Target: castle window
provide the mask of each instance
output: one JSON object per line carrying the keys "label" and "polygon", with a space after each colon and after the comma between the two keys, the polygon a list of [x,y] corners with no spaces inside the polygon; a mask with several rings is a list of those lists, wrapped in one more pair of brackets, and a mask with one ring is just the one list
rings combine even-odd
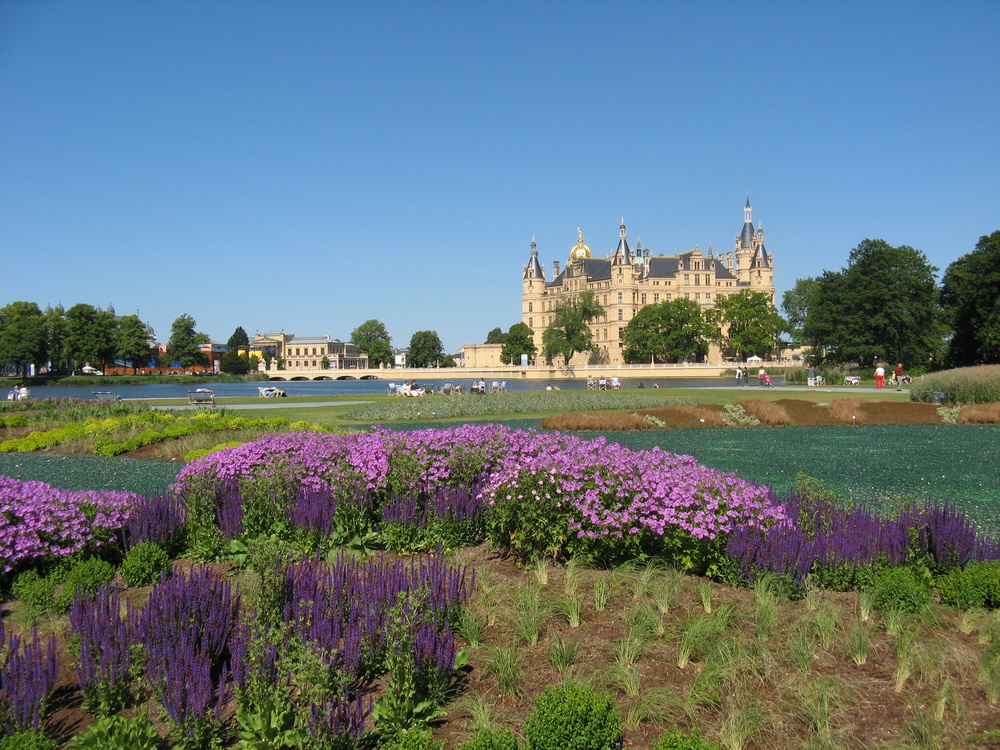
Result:
{"label": "castle window", "polygon": [[646,306],[647,302],[647,296],[644,292],[642,295],[641,293],[641,304]]}
{"label": "castle window", "polygon": [[657,293],[655,294],[654,295],[654,304],[659,303],[660,299],[659,300],[660,295]]}
{"label": "castle window", "polygon": [[534,324],[533,323],[533,319],[529,317],[529,319],[528,324],[529,328],[533,328]]}
{"label": "castle window", "polygon": [[534,303],[530,302],[528,304],[528,313],[533,312],[533,304]]}
{"label": "castle window", "polygon": [[684,294],[685,299],[690,299],[690,293],[685,292],[685,296]]}
{"label": "castle window", "polygon": [[688,274],[684,274],[684,284],[687,285],[690,283],[690,277]]}
{"label": "castle window", "polygon": [[696,293],[695,296],[695,301],[699,303],[700,303],[701,299],[701,297],[700,293]]}
{"label": "castle window", "polygon": [[672,294],[667,294],[666,297],[666,301],[672,301]]}
{"label": "castle window", "polygon": [[710,302],[711,300],[711,294],[706,292],[705,297],[706,302]]}
{"label": "castle window", "polygon": [[623,316],[623,311],[620,307],[618,310],[618,320],[620,321],[624,319]]}
{"label": "castle window", "polygon": [[618,304],[622,304],[623,300],[623,294],[622,292],[618,292],[617,296],[617,300]]}

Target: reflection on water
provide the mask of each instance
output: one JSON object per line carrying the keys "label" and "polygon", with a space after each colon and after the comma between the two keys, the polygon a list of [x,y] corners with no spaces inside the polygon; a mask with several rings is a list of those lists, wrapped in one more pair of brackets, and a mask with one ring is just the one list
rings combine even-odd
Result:
{"label": "reflection on water", "polygon": [[[114,378],[99,386],[31,386],[30,391],[31,398],[59,398],[70,397],[93,400],[95,391],[110,391],[124,399],[186,398],[188,392],[197,388],[208,388],[214,391],[217,397],[253,397],[258,395],[257,387],[265,384],[256,382],[223,383],[219,382],[180,384],[155,383],[146,385],[115,385]],[[391,377],[381,380],[360,380],[294,381],[275,383],[290,396],[324,396],[333,395],[356,396],[386,393]],[[733,381],[730,377],[712,378],[682,378],[633,380],[622,379],[622,389],[638,388],[640,383],[646,388],[657,386],[661,388],[731,387]],[[532,391],[545,390],[548,385],[564,390],[583,390],[587,387],[584,379],[574,380],[507,380],[508,391]],[[456,374],[447,378],[426,377],[418,380],[423,385],[433,385],[435,390],[446,382],[470,384],[473,380],[460,377]],[[782,379],[776,379],[778,385]]]}

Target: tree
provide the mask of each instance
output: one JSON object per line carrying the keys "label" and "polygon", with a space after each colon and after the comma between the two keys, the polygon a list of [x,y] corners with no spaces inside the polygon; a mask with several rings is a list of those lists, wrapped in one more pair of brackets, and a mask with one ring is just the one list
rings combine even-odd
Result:
{"label": "tree", "polygon": [[242,327],[238,326],[227,342],[227,346],[231,350],[247,349],[249,345],[249,337],[246,331]]}
{"label": "tree", "polygon": [[959,258],[947,268],[942,282],[941,303],[946,317],[952,329],[952,336],[948,344],[947,363],[953,367],[1000,363],[1000,229],[990,235],[981,237],[974,251]]}
{"label": "tree", "polygon": [[809,341],[805,334],[804,328],[810,308],[813,306],[819,284],[816,278],[809,277],[802,279],[798,279],[793,287],[784,293],[781,306],[787,325],[788,332],[792,334],[792,341],[798,345],[816,345],[816,342]]}
{"label": "tree", "polygon": [[719,328],[697,302],[689,299],[677,299],[643,307],[624,329],[623,336],[624,349],[623,356],[627,363],[666,362],[701,358],[707,354],[711,342],[719,340]]}
{"label": "tree", "polygon": [[869,365],[877,359],[910,364],[924,364],[937,357],[942,349],[945,329],[939,304],[939,294],[934,274],[937,269],[929,265],[924,254],[908,246],[892,247],[886,241],[865,239],[851,252],[848,266],[839,272],[826,272],[819,277],[803,329],[807,338],[828,348],[828,356],[832,361]]}
{"label": "tree", "polygon": [[502,362],[513,365],[519,365],[522,359],[522,355],[526,354],[529,362],[533,362],[537,353],[537,348],[534,342],[534,332],[529,326],[522,322],[511,326],[505,337],[500,357]]}
{"label": "tree", "polygon": [[559,301],[556,305],[552,322],[543,334],[543,352],[546,362],[551,363],[556,356],[562,356],[567,367],[575,352],[595,352],[596,348],[588,324],[604,314],[605,310],[597,301],[593,292],[587,291],[574,298]]}
{"label": "tree", "polygon": [[31,365],[41,366],[47,359],[47,330],[45,318],[35,302],[15,301],[0,309],[0,364],[13,365],[18,372],[27,371]]}
{"label": "tree", "polygon": [[182,314],[171,324],[171,334],[167,344],[167,354],[171,363],[179,362],[182,367],[188,367],[205,364],[206,360],[204,353],[199,349],[199,344],[206,343],[206,336],[195,331],[196,322],[194,318],[187,314]]}
{"label": "tree", "polygon": [[743,360],[752,355],[767,357],[777,347],[779,334],[786,329],[787,325],[772,304],[770,296],[763,292],[747,290],[718,300],[714,315],[724,329],[724,346],[730,355]]}
{"label": "tree", "polygon": [[115,357],[132,363],[133,374],[138,367],[145,367],[149,359],[150,349],[146,333],[146,326],[137,315],[129,315],[121,318],[118,322],[115,339]]}
{"label": "tree", "polygon": [[457,367],[457,363],[451,355],[447,354],[443,354],[439,362],[439,367],[444,368],[452,368]]}
{"label": "tree", "polygon": [[429,331],[417,331],[412,335],[409,347],[408,364],[412,367],[426,367],[438,365],[443,356],[443,346],[437,332]]}
{"label": "tree", "polygon": [[79,303],[66,310],[65,321],[64,356],[71,369],[77,369],[89,363],[91,366],[104,367],[105,363],[113,359],[115,351],[116,327],[113,315],[86,303]]}
{"label": "tree", "polygon": [[62,370],[65,366],[65,359],[64,354],[66,330],[65,312],[60,303],[55,309],[47,308],[43,313],[46,329],[46,349],[51,368],[55,370]]}
{"label": "tree", "polygon": [[350,341],[357,346],[368,357],[369,367],[376,368],[382,365],[393,365],[394,359],[390,337],[383,323],[375,318],[363,323],[352,331]]}
{"label": "tree", "polygon": [[232,348],[223,354],[220,364],[220,369],[223,373],[235,375],[243,375],[250,371],[250,361],[247,355],[239,353],[238,349]]}
{"label": "tree", "polygon": [[505,343],[506,336],[500,327],[496,327],[489,332],[486,339],[485,344],[501,344]]}

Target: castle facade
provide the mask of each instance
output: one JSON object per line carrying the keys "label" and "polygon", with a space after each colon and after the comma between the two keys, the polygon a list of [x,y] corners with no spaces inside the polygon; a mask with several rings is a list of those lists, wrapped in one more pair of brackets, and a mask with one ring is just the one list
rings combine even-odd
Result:
{"label": "castle facade", "polygon": [[[765,248],[763,228],[753,229],[751,202],[747,196],[742,231],[736,236],[733,251],[715,255],[710,245],[706,255],[698,248],[674,255],[655,254],[638,241],[634,252],[630,249],[623,218],[617,247],[608,257],[598,258],[584,242],[582,230],[578,230],[578,242],[570,251],[565,268],[561,269],[559,261],[553,261],[551,280],[547,278],[545,268],[539,261],[536,243],[532,240],[530,261],[523,268],[522,320],[534,333],[535,345],[541,353],[543,332],[553,322],[556,306],[562,301],[590,290],[606,313],[589,325],[599,354],[578,353],[570,364],[623,363],[623,330],[643,306],[681,298],[691,299],[706,308],[714,307],[720,299],[747,290],[768,293],[773,305],[775,293],[772,258]],[[713,346],[708,359],[716,361],[722,360],[718,348]]]}

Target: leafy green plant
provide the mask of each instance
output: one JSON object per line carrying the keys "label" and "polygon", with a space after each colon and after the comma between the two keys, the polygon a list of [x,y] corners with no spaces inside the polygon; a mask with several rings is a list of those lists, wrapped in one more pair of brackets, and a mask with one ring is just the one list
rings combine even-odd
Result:
{"label": "leafy green plant", "polygon": [[719,746],[701,738],[699,730],[695,728],[689,734],[677,729],[667,732],[661,736],[653,746],[653,750],[719,750]]}
{"label": "leafy green plant", "polygon": [[125,581],[131,586],[146,586],[155,583],[161,579],[162,574],[170,569],[171,563],[168,554],[155,543],[147,541],[138,543],[128,551],[120,568],[120,572]]}
{"label": "leafy green plant", "polygon": [[610,697],[596,692],[591,688],[575,681],[570,681],[562,685],[549,688],[536,700],[535,707],[526,717],[524,728],[528,750],[614,750],[620,746],[622,729],[621,719]]}
{"label": "leafy green plant", "polygon": [[92,596],[101,584],[111,581],[115,574],[115,568],[108,562],[98,558],[92,558],[79,562],[69,570],[60,590],[56,593],[54,602],[57,611],[64,612],[68,610],[78,592],[84,596]]}
{"label": "leafy green plant", "polygon": [[937,579],[936,584],[942,603],[965,610],[980,608],[1000,608],[1000,561],[986,561],[972,564],[963,569],[953,571]]}
{"label": "leafy green plant", "polygon": [[14,592],[20,601],[26,616],[30,619],[34,619],[44,613],[55,608],[54,596],[58,583],[58,577],[53,575],[42,577],[33,571],[28,571],[19,576]]}
{"label": "leafy green plant", "polygon": [[302,734],[295,726],[295,712],[292,705],[279,694],[250,709],[242,709],[235,714],[239,728],[232,733],[238,739],[237,750],[278,750],[300,747],[303,739]]}
{"label": "leafy green plant", "polygon": [[28,729],[0,736],[0,750],[56,750],[58,743],[46,736],[41,729]]}
{"label": "leafy green plant", "polygon": [[880,610],[899,610],[907,612],[919,612],[925,608],[933,596],[928,580],[909,567],[895,567],[882,570],[877,573],[871,590],[873,607]]}
{"label": "leafy green plant", "polygon": [[407,729],[403,729],[398,732],[389,740],[378,746],[383,750],[443,750],[444,742],[435,741],[429,728],[425,726],[416,726]]}
{"label": "leafy green plant", "polygon": [[521,744],[516,736],[506,727],[481,730],[468,740],[459,744],[459,750],[520,750]]}
{"label": "leafy green plant", "polygon": [[115,715],[104,717],[70,740],[65,750],[159,750],[165,744],[156,732],[155,728],[147,715],[142,714],[131,718]]}

